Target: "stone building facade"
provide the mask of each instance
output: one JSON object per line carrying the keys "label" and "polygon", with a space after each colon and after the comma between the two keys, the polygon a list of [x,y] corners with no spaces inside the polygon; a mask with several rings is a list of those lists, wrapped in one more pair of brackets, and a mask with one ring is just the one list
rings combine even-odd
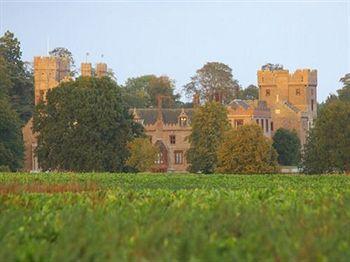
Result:
{"label": "stone building facade", "polygon": [[[191,123],[195,108],[181,109],[175,109],[161,108],[159,105],[157,109],[151,108],[136,109],[131,110],[135,121],[143,125],[146,133],[149,137],[153,144],[159,148],[160,152],[157,159],[154,171],[186,172],[188,165],[185,155],[190,146],[188,139],[191,133]],[[271,131],[270,127],[271,119],[271,115],[270,110],[263,101],[246,101],[235,99],[227,107],[228,119],[234,129],[241,125],[251,124],[255,123],[261,125],[265,136],[271,137]]]}
{"label": "stone building facade", "polygon": [[164,108],[160,109],[148,108],[143,109],[133,109],[132,111],[135,121],[143,125],[146,133],[150,139],[151,142],[159,148],[159,152],[154,171],[160,171],[164,172],[169,171],[173,171],[177,172],[182,171],[186,171],[188,166],[185,155],[190,146],[188,139],[191,133],[191,126],[190,126],[193,113],[193,109],[168,109]]}
{"label": "stone building facade", "polygon": [[239,126],[249,124],[257,124],[261,126],[263,132],[266,137],[270,137],[273,130],[273,128],[270,109],[267,106],[266,102],[262,101],[254,100],[245,100],[235,99],[227,106],[228,118],[233,128],[237,128]]}
{"label": "stone building facade", "polygon": [[[306,69],[291,73],[287,70],[258,70],[259,100],[252,101],[235,99],[227,106],[228,119],[233,128],[243,125],[256,123],[260,125],[266,137],[271,137],[278,128],[286,128],[292,130],[296,130],[303,144],[305,143],[307,131],[312,125],[317,113],[317,71]],[[143,125],[152,143],[158,146],[160,150],[154,171],[164,171],[183,172],[187,170],[188,166],[185,155],[190,146],[188,139],[191,133],[191,123],[195,108],[181,109],[172,109],[162,108],[161,99],[157,108],[130,109],[135,121]],[[60,82],[69,80],[69,62],[63,58],[51,57],[34,57],[34,72],[35,104],[45,100],[47,91],[58,86]],[[23,129],[23,135],[25,146],[25,164],[24,171],[39,170],[39,163],[34,153],[38,141],[32,131],[33,119],[30,119]],[[102,77],[107,75],[107,65],[99,62],[93,70],[91,63],[81,63],[81,77]],[[194,105],[199,103],[198,96],[194,96]]]}
{"label": "stone building facade", "polygon": [[291,73],[287,70],[277,70],[273,71],[267,70],[259,70],[257,74],[258,78],[259,94],[259,100],[266,102],[271,111],[272,122],[275,131],[279,128],[284,128],[297,131],[302,144],[305,144],[307,133],[317,115],[317,70],[304,69],[302,70],[297,70],[293,73]]}

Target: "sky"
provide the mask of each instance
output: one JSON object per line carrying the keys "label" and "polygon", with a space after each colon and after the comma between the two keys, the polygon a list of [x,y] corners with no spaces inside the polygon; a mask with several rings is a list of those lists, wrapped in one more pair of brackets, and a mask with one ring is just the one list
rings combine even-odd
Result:
{"label": "sky", "polygon": [[318,69],[318,100],[322,101],[329,95],[341,87],[339,80],[345,74],[350,72],[350,0],[334,1],[295,0],[243,1],[226,0],[222,1],[105,1],[32,1],[0,0],[0,35],[7,30],[13,31],[20,41],[24,60],[33,62],[33,56],[47,55],[47,50],[56,47],[66,47],[72,52],[77,65],[86,60],[94,64],[99,61],[106,62],[116,75],[120,85],[128,78],[147,74],[166,75],[175,80],[177,92],[181,92],[183,85],[189,82],[192,75],[207,62],[216,61],[225,63],[232,68],[234,77],[244,87],[257,82],[256,75],[258,69],[267,62],[283,64],[285,68],[293,71],[299,68]]}

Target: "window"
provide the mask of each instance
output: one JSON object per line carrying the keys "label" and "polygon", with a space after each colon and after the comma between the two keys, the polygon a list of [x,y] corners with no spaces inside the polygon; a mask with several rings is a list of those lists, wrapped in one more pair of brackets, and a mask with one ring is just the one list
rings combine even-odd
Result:
{"label": "window", "polygon": [[140,124],[143,125],[144,121],[143,119],[135,119],[135,122]]}
{"label": "window", "polygon": [[176,139],[175,135],[171,135],[169,136],[170,142],[170,144],[175,144],[176,143]]}
{"label": "window", "polygon": [[234,125],[235,127],[242,126],[244,122],[243,119],[236,119],[238,120],[234,120]]}
{"label": "window", "polygon": [[261,119],[261,125],[263,131],[264,129],[264,119]]}
{"label": "window", "polygon": [[314,101],[315,100],[311,99],[311,111],[314,111]]}
{"label": "window", "polygon": [[270,89],[266,89],[265,91],[265,95],[268,96],[270,96]]}
{"label": "window", "polygon": [[187,125],[187,117],[183,116],[181,117],[180,118],[180,126],[184,127],[185,126]]}
{"label": "window", "polygon": [[300,93],[300,88],[297,88],[296,91],[296,95],[298,95],[299,97]]}
{"label": "window", "polygon": [[157,155],[157,160],[154,162],[157,164],[163,164],[164,162],[163,157],[163,153],[161,152],[160,151]]}
{"label": "window", "polygon": [[274,126],[272,120],[270,123],[270,130],[273,131],[274,131]]}
{"label": "window", "polygon": [[256,119],[256,122],[259,126],[259,119]]}
{"label": "window", "polygon": [[149,140],[151,144],[152,142],[152,136],[149,136]]}
{"label": "window", "polygon": [[183,151],[176,151],[174,152],[175,160],[175,164],[183,164]]}
{"label": "window", "polygon": [[270,132],[269,131],[268,119],[265,119],[265,122],[266,132]]}

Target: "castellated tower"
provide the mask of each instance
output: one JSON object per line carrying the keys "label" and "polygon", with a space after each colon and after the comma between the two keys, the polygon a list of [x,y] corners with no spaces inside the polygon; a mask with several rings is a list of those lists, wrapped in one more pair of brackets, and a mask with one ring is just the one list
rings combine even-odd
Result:
{"label": "castellated tower", "polygon": [[288,70],[279,70],[275,71],[263,70],[258,71],[259,99],[267,102],[270,107],[273,107],[276,102],[283,101],[288,101],[300,110],[304,112],[313,112],[316,116],[317,106],[317,88],[316,90],[317,82],[317,70],[304,69],[302,70],[296,70],[294,73],[290,74]]}
{"label": "castellated tower", "polygon": [[105,63],[97,63],[96,66],[96,77],[103,77],[107,75],[107,64]]}
{"label": "castellated tower", "polygon": [[107,64],[103,63],[97,63],[95,68],[95,72],[93,72],[93,69],[91,63],[81,63],[81,76],[84,77],[90,77],[94,76],[99,78],[107,75]]}
{"label": "castellated tower", "polygon": [[[35,98],[35,104],[37,104],[41,101],[45,101],[46,97],[47,91],[58,86],[61,81],[64,81],[69,78],[70,67],[68,59],[49,56],[39,56],[34,58],[34,76]],[[28,171],[35,170],[39,170],[39,165],[37,157],[35,155],[35,150],[37,146],[37,138],[32,129],[33,127],[33,119],[32,117],[22,129],[24,143],[25,149],[24,170]]]}
{"label": "castellated tower", "polygon": [[35,96],[35,105],[40,101],[45,100],[47,91],[58,86],[60,82],[69,76],[70,68],[69,60],[68,59],[49,56],[44,57],[40,56],[34,58],[34,74]]}
{"label": "castellated tower", "polygon": [[268,70],[259,70],[257,74],[258,78],[259,94],[259,100],[267,101],[266,102],[272,113],[272,129],[284,128],[296,130],[303,145],[305,142],[308,129],[312,126],[313,122],[317,115],[317,70],[303,69],[291,73],[287,70],[276,70],[272,71]]}
{"label": "castellated tower", "polygon": [[81,76],[84,77],[91,77],[92,75],[92,67],[91,63],[81,63]]}

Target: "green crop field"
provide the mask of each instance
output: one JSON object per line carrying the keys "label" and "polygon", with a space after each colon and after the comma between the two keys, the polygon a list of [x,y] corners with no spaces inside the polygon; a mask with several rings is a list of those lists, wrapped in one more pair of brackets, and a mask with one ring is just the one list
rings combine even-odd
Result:
{"label": "green crop field", "polygon": [[256,175],[252,176],[224,175],[179,175],[90,174],[0,174],[0,261],[99,261],[103,260],[126,261],[231,261],[239,260],[258,261],[348,261],[350,257],[350,176]]}

